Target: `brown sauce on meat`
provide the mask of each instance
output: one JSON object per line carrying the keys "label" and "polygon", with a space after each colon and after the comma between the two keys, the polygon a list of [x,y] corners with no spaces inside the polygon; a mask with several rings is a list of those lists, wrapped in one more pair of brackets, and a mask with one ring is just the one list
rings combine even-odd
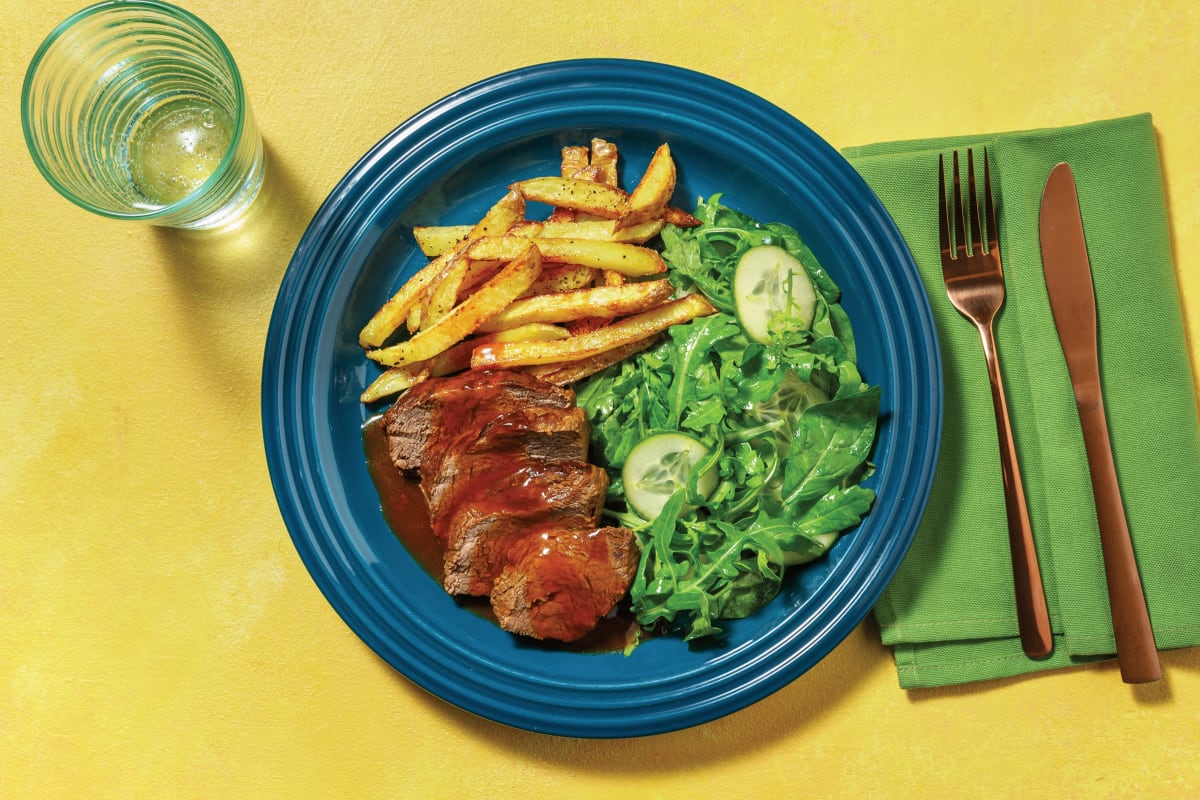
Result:
{"label": "brown sauce on meat", "polygon": [[[387,439],[379,414],[367,420],[362,429],[364,451],[369,474],[379,494],[381,509],[386,523],[421,568],[440,584],[444,552],[443,544],[435,534],[429,516],[428,506],[417,479],[406,475],[396,469],[388,454]],[[586,653],[621,652],[634,640],[638,627],[623,602],[616,612],[600,622],[590,634],[574,642],[541,641],[522,638],[530,647]],[[456,601],[466,610],[494,622],[495,616],[486,597],[455,597]]]}

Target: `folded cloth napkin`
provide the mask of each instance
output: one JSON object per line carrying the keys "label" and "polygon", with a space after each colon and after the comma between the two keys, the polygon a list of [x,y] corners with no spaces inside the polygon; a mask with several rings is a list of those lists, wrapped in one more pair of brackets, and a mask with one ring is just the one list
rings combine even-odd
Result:
{"label": "folded cloth napkin", "polygon": [[[928,292],[942,349],[946,415],[941,453],[927,512],[906,558],[874,610],[885,644],[892,645],[902,687],[930,687],[1003,677],[1112,657],[1115,649],[1096,518],[1079,420],[1046,292],[1039,248],[1038,211],[1045,181],[1054,164],[1068,160],[1075,172],[1097,299],[1102,379],[1117,471],[1158,648],[1165,649],[1200,645],[1200,425],[1172,259],[1159,157],[1149,114],[1063,128],[852,147],[843,152],[884,202],[912,250]],[[1027,658],[1019,645],[996,430],[985,363],[976,329],[949,304],[942,279],[936,217],[937,153],[970,146],[979,158],[987,147],[997,204],[1007,299],[995,325],[999,353],[1055,639],[1053,655],[1039,661]]]}

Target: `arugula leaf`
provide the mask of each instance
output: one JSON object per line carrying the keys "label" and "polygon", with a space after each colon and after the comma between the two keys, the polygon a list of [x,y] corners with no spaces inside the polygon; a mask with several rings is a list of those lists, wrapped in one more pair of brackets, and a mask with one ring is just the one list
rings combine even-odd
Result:
{"label": "arugula leaf", "polygon": [[680,425],[685,411],[690,411],[688,422],[690,428],[701,429],[708,424],[719,424],[724,416],[724,407],[718,394],[689,393],[689,388],[703,386],[710,389],[712,385],[708,380],[711,367],[711,354],[721,341],[739,333],[740,327],[729,317],[719,314],[699,318],[686,328],[677,325],[671,337],[675,346],[674,373],[668,400],[668,419],[674,428]]}
{"label": "arugula leaf", "polygon": [[[793,228],[777,223],[762,224],[725,205],[717,194],[696,206],[700,227],[686,230],[668,226],[662,231],[663,253],[676,292],[703,292],[719,312],[672,328],[659,344],[592,377],[577,388],[578,403],[587,410],[593,431],[594,456],[611,476],[605,514],[636,532],[642,553],[630,593],[634,613],[644,627],[663,625],[680,629],[687,640],[720,635],[719,621],[752,615],[779,592],[786,567],[823,556],[842,532],[857,525],[873,504],[874,492],[860,484],[872,472],[868,459],[877,428],[881,391],[862,382],[849,319],[839,304],[840,290]],[[747,248],[769,244],[782,246],[798,258],[808,271],[818,295],[818,309],[810,326],[783,315],[772,321],[770,344],[752,342],[736,319],[731,289],[733,269]],[[688,431],[711,449],[707,460],[694,471],[690,485],[677,491],[654,520],[643,519],[625,501],[620,471],[631,449],[649,434],[673,430]],[[787,374],[810,385],[803,408],[792,414],[779,414],[776,400]],[[715,461],[719,483],[706,499],[696,490],[696,477]]]}

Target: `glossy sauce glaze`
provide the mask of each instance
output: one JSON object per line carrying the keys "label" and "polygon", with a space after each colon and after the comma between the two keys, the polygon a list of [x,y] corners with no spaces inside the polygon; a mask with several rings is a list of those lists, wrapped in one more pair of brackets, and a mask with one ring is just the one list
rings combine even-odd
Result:
{"label": "glossy sauce glaze", "polygon": [[[421,568],[440,584],[443,570],[444,548],[431,523],[427,503],[418,480],[399,471],[390,459],[381,414],[367,420],[362,427],[363,443],[368,471],[379,495],[382,514],[389,527]],[[521,643],[527,646],[586,653],[622,652],[638,638],[638,626],[628,611],[627,601],[622,601],[614,613],[601,621],[591,633],[576,641],[568,643],[520,637]],[[486,597],[455,596],[455,600],[467,611],[495,622],[496,618]]]}

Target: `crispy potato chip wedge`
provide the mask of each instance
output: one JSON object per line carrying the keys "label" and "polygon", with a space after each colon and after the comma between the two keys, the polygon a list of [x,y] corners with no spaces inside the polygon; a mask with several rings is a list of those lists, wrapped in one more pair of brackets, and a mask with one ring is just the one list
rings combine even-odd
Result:
{"label": "crispy potato chip wedge", "polygon": [[660,305],[670,297],[673,291],[669,281],[664,279],[613,286],[606,286],[560,293],[537,295],[517,300],[481,325],[479,331],[496,331],[536,322],[553,323],[570,321],[586,317],[612,318],[641,312]]}
{"label": "crispy potato chip wedge", "polygon": [[628,202],[617,222],[617,229],[629,228],[660,217],[668,203],[674,190],[676,181],[676,168],[668,145],[664,143],[657,149],[641,179],[629,197]]}
{"label": "crispy potato chip wedge", "polygon": [[525,243],[524,250],[467,298],[434,324],[417,332],[408,340],[395,345],[366,352],[369,358],[387,366],[399,366],[432,358],[473,333],[482,323],[499,312],[527,290],[540,273],[541,259],[537,249],[527,240],[516,239]]}
{"label": "crispy potato chip wedge", "polygon": [[651,249],[628,243],[581,239],[549,238],[541,237],[530,240],[514,236],[482,237],[471,242],[466,251],[469,258],[483,260],[508,260],[532,241],[536,246],[544,260],[557,263],[571,263],[611,270],[630,276],[647,276],[666,271],[666,266],[659,253]]}
{"label": "crispy potato chip wedge", "polygon": [[714,313],[715,309],[702,295],[692,294],[620,320],[596,331],[553,342],[519,342],[486,344],[475,348],[471,361],[472,368],[495,367],[516,367],[582,359],[650,337],[676,324],[680,324],[696,317]]}

